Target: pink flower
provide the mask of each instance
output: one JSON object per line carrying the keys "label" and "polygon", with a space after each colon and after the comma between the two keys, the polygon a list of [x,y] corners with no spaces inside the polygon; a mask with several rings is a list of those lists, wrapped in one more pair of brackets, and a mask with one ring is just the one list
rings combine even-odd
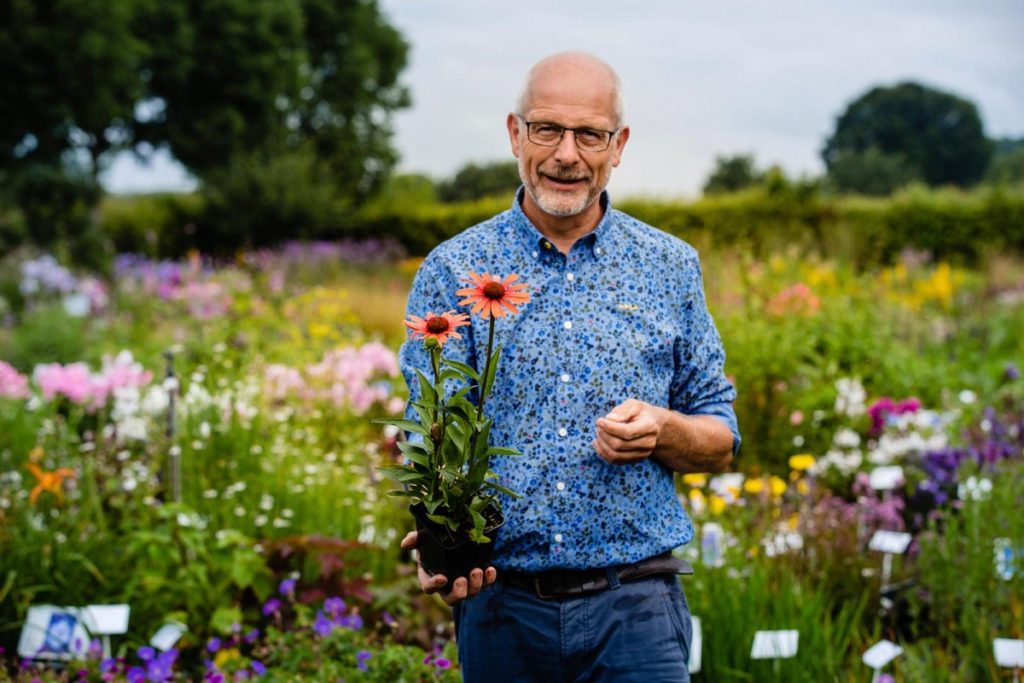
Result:
{"label": "pink flower", "polygon": [[80,362],[66,365],[62,365],[58,363],[37,365],[33,372],[33,379],[40,388],[45,399],[50,400],[62,394],[74,403],[83,404],[93,396],[93,386],[91,372],[85,364]]}
{"label": "pink flower", "polygon": [[810,316],[816,314],[820,308],[820,300],[805,283],[797,283],[783,290],[774,296],[766,305],[768,312],[778,315],[791,314]]}
{"label": "pink flower", "polygon": [[0,361],[0,397],[14,398],[18,399],[25,398],[29,395],[28,384],[28,378],[18,372],[14,367],[3,361]]}

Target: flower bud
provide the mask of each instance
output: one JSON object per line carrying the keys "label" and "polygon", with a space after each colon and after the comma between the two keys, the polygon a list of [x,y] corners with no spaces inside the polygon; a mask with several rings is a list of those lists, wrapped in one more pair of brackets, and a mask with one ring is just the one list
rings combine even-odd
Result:
{"label": "flower bud", "polygon": [[437,423],[433,423],[430,430],[431,439],[436,442],[440,441],[442,434],[441,426]]}

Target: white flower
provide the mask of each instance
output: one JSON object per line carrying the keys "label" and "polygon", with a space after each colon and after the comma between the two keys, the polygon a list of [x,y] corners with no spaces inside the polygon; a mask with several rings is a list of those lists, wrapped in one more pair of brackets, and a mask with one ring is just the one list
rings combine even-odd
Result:
{"label": "white flower", "polygon": [[960,392],[958,396],[961,403],[968,404],[973,404],[977,399],[977,395],[973,391],[965,389]]}
{"label": "white flower", "polygon": [[971,475],[966,481],[961,483],[958,487],[958,497],[962,500],[970,500],[979,501],[984,500],[988,497],[992,490],[992,483],[990,479],[986,478],[979,478]]}
{"label": "white flower", "polygon": [[858,378],[841,378],[836,381],[837,396],[834,409],[837,414],[853,417],[863,415],[866,411],[865,405],[866,391]]}
{"label": "white flower", "polygon": [[845,448],[857,448],[860,444],[860,437],[858,433],[851,429],[847,428],[842,428],[837,431],[833,438],[833,444],[838,447]]}

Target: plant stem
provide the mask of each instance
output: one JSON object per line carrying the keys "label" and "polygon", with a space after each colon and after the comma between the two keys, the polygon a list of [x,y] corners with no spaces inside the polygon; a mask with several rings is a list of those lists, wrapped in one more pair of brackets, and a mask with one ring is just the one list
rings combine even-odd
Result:
{"label": "plant stem", "polygon": [[479,387],[480,394],[477,413],[477,422],[481,421],[483,414],[484,404],[486,397],[486,388],[487,380],[490,370],[494,337],[495,321],[493,314],[489,319],[489,327],[485,366]]}
{"label": "plant stem", "polygon": [[[444,417],[443,412],[443,387],[439,382],[441,348],[433,348],[430,350],[431,356],[436,400],[431,415],[432,424],[430,429],[432,433],[432,425],[438,423],[439,412],[441,412],[442,433],[441,438],[434,441],[434,449],[432,460],[432,470],[436,473],[440,472],[442,454]],[[430,499],[436,496],[440,476],[435,476],[431,481]]]}

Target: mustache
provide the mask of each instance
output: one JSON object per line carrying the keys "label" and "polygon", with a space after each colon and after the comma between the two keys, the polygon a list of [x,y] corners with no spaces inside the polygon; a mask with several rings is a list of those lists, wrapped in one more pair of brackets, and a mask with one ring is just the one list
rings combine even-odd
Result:
{"label": "mustache", "polygon": [[556,166],[552,169],[540,167],[539,171],[544,174],[555,179],[571,181],[580,180],[587,178],[586,174],[581,174],[571,166]]}

